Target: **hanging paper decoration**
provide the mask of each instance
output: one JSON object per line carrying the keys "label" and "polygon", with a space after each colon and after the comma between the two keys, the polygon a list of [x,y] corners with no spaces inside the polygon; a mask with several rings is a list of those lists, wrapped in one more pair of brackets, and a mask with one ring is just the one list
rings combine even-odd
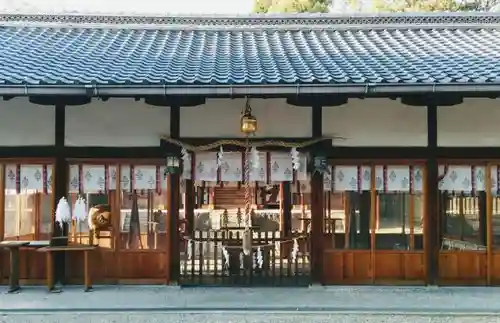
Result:
{"label": "hanging paper decoration", "polygon": [[227,249],[223,245],[222,250],[222,254],[224,259],[224,263],[226,267],[229,267],[229,253]]}
{"label": "hanging paper decoration", "polygon": [[262,247],[258,247],[257,252],[257,262],[258,268],[262,268],[263,266],[263,254],[261,248]]}
{"label": "hanging paper decoration", "polygon": [[250,165],[251,169],[259,170],[260,166],[260,157],[259,152],[256,147],[252,147],[251,150],[251,154]]}
{"label": "hanging paper decoration", "polygon": [[250,229],[249,229],[251,225],[250,223],[245,223],[246,228],[245,229],[243,232],[243,237],[242,241],[243,247],[243,252],[246,256],[250,255],[252,247],[252,233]]}
{"label": "hanging paper decoration", "polygon": [[59,201],[56,208],[55,216],[55,220],[59,225],[62,229],[63,223],[67,223],[71,221],[71,209],[66,199],[67,198],[62,197]]}
{"label": "hanging paper decoration", "polygon": [[244,265],[244,256],[243,252],[240,252],[239,256],[240,268],[240,269],[244,269],[245,268]]}
{"label": "hanging paper decoration", "polygon": [[187,247],[187,254],[188,260],[191,260],[192,258],[192,254],[193,244],[192,240],[188,240]]}
{"label": "hanging paper decoration", "polygon": [[292,164],[293,170],[297,171],[299,170],[301,166],[300,162],[300,158],[299,153],[295,147],[293,148],[292,148],[290,153],[292,161]]}
{"label": "hanging paper decoration", "polygon": [[77,223],[81,223],[84,222],[87,216],[86,204],[84,199],[82,197],[78,197],[78,198],[75,203],[73,210],[73,221],[74,219]]}
{"label": "hanging paper decoration", "polygon": [[280,241],[276,241],[275,244],[275,251],[278,252],[280,251],[281,247]]}
{"label": "hanging paper decoration", "polygon": [[192,159],[190,153],[183,147],[181,150],[182,170],[182,177],[185,179],[191,179],[192,167]]}
{"label": "hanging paper decoration", "polygon": [[224,153],[223,148],[223,146],[220,146],[220,149],[218,153],[217,154],[217,168],[219,168],[220,169],[222,165],[223,157]]}
{"label": "hanging paper decoration", "polygon": [[295,240],[294,238],[293,243],[292,254],[291,254],[293,262],[295,262],[297,259],[298,252],[299,250],[299,246],[296,238]]}

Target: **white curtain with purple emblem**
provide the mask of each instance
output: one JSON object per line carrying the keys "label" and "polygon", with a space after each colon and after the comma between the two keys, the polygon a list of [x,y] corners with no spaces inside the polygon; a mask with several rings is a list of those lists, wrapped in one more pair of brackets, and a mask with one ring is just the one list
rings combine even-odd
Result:
{"label": "white curtain with purple emblem", "polygon": [[221,181],[226,182],[239,182],[243,180],[243,158],[242,153],[236,152],[224,152],[220,171]]}
{"label": "white curtain with purple emblem", "polygon": [[293,170],[292,159],[289,153],[273,152],[270,155],[270,165],[271,173],[270,178],[271,182],[284,182],[293,180]]}
{"label": "white curtain with purple emblem", "polygon": [[196,162],[194,173],[194,178],[196,181],[217,182],[218,178],[217,177],[218,173],[217,160],[217,152],[202,152],[196,154],[195,162]]}

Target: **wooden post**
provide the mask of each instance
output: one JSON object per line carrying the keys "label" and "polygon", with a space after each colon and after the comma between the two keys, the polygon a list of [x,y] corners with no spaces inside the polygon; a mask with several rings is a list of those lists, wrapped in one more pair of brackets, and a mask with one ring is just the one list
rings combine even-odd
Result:
{"label": "wooden post", "polygon": [[5,166],[4,164],[0,164],[0,241],[3,241],[5,237]]}
{"label": "wooden post", "polygon": [[424,248],[426,268],[426,283],[429,285],[436,285],[438,282],[439,258],[440,234],[441,236],[440,219],[438,213],[438,182],[439,180],[437,154],[437,105],[427,105],[427,112],[428,141],[427,150],[427,159],[424,180],[425,186],[424,186],[426,198],[426,210],[424,222]]}
{"label": "wooden post", "polygon": [[[121,230],[120,226],[121,220],[121,176],[122,178],[121,171],[121,165],[117,163],[116,168],[115,198],[113,200],[113,205],[109,205],[113,208],[111,214],[115,215],[112,219],[112,230],[113,234],[112,241],[112,245],[114,253],[115,259],[115,263],[119,269],[119,255],[118,253],[120,248],[121,234]],[[115,277],[119,277],[118,275]]]}
{"label": "wooden post", "polygon": [[288,237],[291,233],[292,229],[291,224],[292,207],[291,198],[291,186],[290,182],[281,182],[280,185],[280,226],[280,230],[283,237]]}
{"label": "wooden post", "polygon": [[184,213],[186,222],[185,229],[185,234],[190,235],[194,232],[195,219],[195,215],[194,211],[195,207],[195,198],[194,181],[190,179],[185,179],[185,192]]}
{"label": "wooden post", "polygon": [[[410,239],[410,243],[409,247],[411,251],[415,249],[415,232],[414,228],[415,216],[415,194],[414,192],[410,192],[409,201],[409,221]],[[406,231],[404,234],[406,235]]]}
{"label": "wooden post", "polygon": [[487,163],[485,171],[485,182],[486,204],[486,236],[487,258],[487,284],[492,286],[493,257],[493,224],[492,220],[493,207],[492,190],[491,169],[491,165]]}
{"label": "wooden post", "polygon": [[350,247],[350,238],[349,240],[350,232],[350,220],[351,208],[350,197],[348,192],[342,192],[343,196],[344,214],[344,249],[349,249]]}
{"label": "wooden post", "polygon": [[[55,105],[55,144],[56,152],[55,161],[53,169],[53,197],[54,213],[58,203],[61,198],[66,196],[68,189],[67,185],[68,171],[67,163],[65,153],[65,105],[59,103]],[[64,246],[68,245],[68,224],[62,224],[62,228],[58,225],[54,225],[55,220],[53,217],[53,227],[51,243],[52,246]],[[65,264],[65,252],[56,252],[53,256],[54,281],[63,283],[66,271]],[[66,237],[63,239],[60,237]]]}
{"label": "wooden post", "polygon": [[371,201],[370,206],[370,248],[371,270],[371,277],[372,283],[375,283],[376,273],[375,264],[376,266],[375,257],[376,232],[377,224],[376,218],[377,216],[377,208],[378,204],[377,201],[376,178],[376,169],[375,165],[371,165],[370,192]]}
{"label": "wooden post", "polygon": [[[180,176],[178,172],[168,175],[167,198],[168,203],[167,214],[167,223],[166,228],[168,240],[167,265],[167,281],[177,283],[180,277],[180,246],[179,223],[180,190]],[[172,105],[170,109],[170,137],[174,139],[179,139],[180,135],[180,106]],[[180,147],[178,152],[176,152],[176,157],[180,159]]]}
{"label": "wooden post", "polygon": [[319,283],[322,281],[323,261],[323,223],[324,225],[323,216],[323,175],[316,171],[311,178],[311,241],[310,246],[311,264],[313,280]]}

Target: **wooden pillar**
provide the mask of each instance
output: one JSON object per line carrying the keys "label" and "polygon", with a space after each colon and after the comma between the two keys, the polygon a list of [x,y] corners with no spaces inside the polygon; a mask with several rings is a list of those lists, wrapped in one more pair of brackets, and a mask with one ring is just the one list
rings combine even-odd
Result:
{"label": "wooden pillar", "polygon": [[[67,174],[68,170],[65,152],[65,116],[66,108],[64,104],[55,104],[55,149],[56,153],[53,171],[54,190],[53,191],[53,204],[56,208],[59,200],[67,195]],[[52,234],[51,245],[68,245],[68,224],[63,224],[62,228],[55,224],[55,218],[53,218],[53,230]],[[65,275],[65,253],[59,252],[54,254],[53,260],[54,262],[54,273],[55,283],[59,282],[62,283]],[[65,239],[57,238],[58,237],[66,237]],[[52,213],[55,214],[55,208]]]}
{"label": "wooden pillar", "polygon": [[0,164],[0,241],[3,241],[5,237],[5,166],[4,164]]}
{"label": "wooden pillar", "polygon": [[195,216],[194,212],[195,206],[195,199],[194,180],[185,180],[185,192],[184,211],[186,223],[186,234],[190,235],[193,233],[194,227]]}
{"label": "wooden pillar", "polygon": [[487,250],[487,284],[492,286],[493,262],[493,233],[493,201],[492,190],[491,169],[491,165],[487,163],[485,174],[485,192],[480,192],[485,194],[485,202],[486,232],[485,242]]}
{"label": "wooden pillar", "polygon": [[[318,172],[314,172],[311,177],[311,220],[310,251],[312,278],[314,282],[321,283],[322,281],[324,244],[323,243],[323,228],[324,222],[323,217],[324,191],[323,174]],[[322,106],[316,105],[312,107],[312,137],[317,138],[322,137]]]}
{"label": "wooden pillar", "polygon": [[[168,183],[167,202],[168,207],[167,211],[168,217],[167,233],[169,245],[169,250],[167,259],[168,263],[168,276],[170,282],[177,282],[180,275],[180,247],[179,224],[180,192],[180,175],[178,172],[173,174],[169,174],[167,178]],[[177,140],[180,136],[180,107],[173,105],[170,109],[171,113],[170,122],[170,137]],[[176,154],[180,159],[180,150]]]}
{"label": "wooden pillar", "polygon": [[281,182],[280,187],[280,229],[281,233],[283,237],[287,237],[291,235],[292,229],[292,214],[291,191],[291,182]]}
{"label": "wooden pillar", "polygon": [[438,171],[437,148],[437,105],[427,105],[427,111],[428,145],[427,149],[428,153],[427,156],[425,176],[426,209],[424,221],[424,246],[426,270],[426,283],[429,285],[436,285],[438,282],[439,257],[440,235],[441,237],[440,220],[438,214],[438,184],[439,176]]}

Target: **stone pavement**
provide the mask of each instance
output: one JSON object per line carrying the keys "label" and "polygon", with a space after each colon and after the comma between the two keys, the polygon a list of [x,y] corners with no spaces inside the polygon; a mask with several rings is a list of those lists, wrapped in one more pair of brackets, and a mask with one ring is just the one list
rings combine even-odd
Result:
{"label": "stone pavement", "polygon": [[463,287],[331,287],[291,288],[184,288],[165,286],[97,286],[92,293],[84,293],[81,287],[67,287],[61,294],[49,294],[44,287],[27,287],[18,294],[5,294],[6,287],[0,287],[0,315],[20,313],[31,314],[84,312],[89,313],[105,313],[110,314],[123,312],[134,313],[175,313],[182,314],[230,312],[236,313],[265,313],[326,314],[346,314],[427,315],[439,313],[442,315],[500,315],[500,288]]}

